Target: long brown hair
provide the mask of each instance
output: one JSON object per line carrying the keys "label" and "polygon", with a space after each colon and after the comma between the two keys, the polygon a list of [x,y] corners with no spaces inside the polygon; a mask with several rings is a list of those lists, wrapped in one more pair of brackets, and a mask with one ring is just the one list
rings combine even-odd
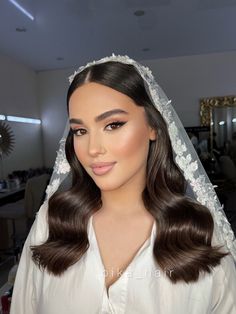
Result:
{"label": "long brown hair", "polygon": [[[213,219],[208,209],[185,195],[186,183],[183,175],[174,162],[171,144],[166,124],[160,113],[153,105],[146,91],[143,80],[132,65],[128,65],[117,62],[106,62],[106,63],[94,65],[77,74],[69,88],[67,96],[67,111],[70,97],[78,87],[88,82],[95,82],[112,88],[132,98],[137,105],[144,107],[148,124],[156,130],[158,140],[150,142],[146,173],[147,173],[146,186],[142,194],[143,201],[146,208],[155,219],[157,226],[157,234],[154,245],[153,252],[157,264],[167,275],[173,283],[180,281],[190,282],[197,281],[201,272],[211,272],[211,268],[219,264],[221,259],[227,253],[222,253],[219,248],[211,246],[214,224]],[[32,247],[32,258],[38,266],[57,276],[61,274],[80,259],[87,250],[89,246],[87,227],[89,217],[102,206],[100,190],[84,169],[77,158],[74,149],[72,132],[70,130],[66,142],[66,157],[71,167],[72,181],[71,187],[67,190],[62,192],[57,191],[49,200],[48,209],[48,217],[49,235],[45,243]]]}

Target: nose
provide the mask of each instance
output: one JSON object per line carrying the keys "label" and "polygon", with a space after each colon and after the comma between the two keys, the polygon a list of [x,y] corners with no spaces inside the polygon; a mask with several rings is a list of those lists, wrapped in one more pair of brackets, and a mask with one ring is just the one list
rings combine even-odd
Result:
{"label": "nose", "polygon": [[98,134],[90,134],[88,147],[88,151],[89,155],[94,156],[96,156],[100,154],[104,154],[106,150],[105,149],[103,143],[102,136],[97,133]]}

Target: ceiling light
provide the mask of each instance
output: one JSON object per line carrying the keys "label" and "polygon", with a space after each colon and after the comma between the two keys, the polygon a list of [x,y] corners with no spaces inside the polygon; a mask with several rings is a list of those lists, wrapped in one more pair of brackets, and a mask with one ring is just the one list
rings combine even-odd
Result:
{"label": "ceiling light", "polygon": [[29,18],[32,20],[34,20],[34,17],[25,9],[16,1],[14,0],[9,0],[10,4],[11,3],[19,10]]}
{"label": "ceiling light", "polygon": [[136,10],[134,13],[134,15],[139,17],[144,15],[145,13],[145,11],[141,10]]}
{"label": "ceiling light", "polygon": [[233,118],[232,121],[234,123],[236,123],[236,118]]}
{"label": "ceiling light", "polygon": [[18,122],[28,123],[37,124],[41,124],[41,120],[39,119],[35,119],[27,118],[12,116],[7,116],[7,120],[9,121]]}

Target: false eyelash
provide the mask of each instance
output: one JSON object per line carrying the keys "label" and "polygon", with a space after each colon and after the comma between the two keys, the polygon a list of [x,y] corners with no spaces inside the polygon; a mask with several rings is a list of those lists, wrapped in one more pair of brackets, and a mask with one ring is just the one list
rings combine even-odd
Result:
{"label": "false eyelash", "polygon": [[112,122],[106,125],[106,127],[110,125],[116,125],[116,126],[120,125],[121,126],[125,124],[127,122],[119,121],[116,121]]}
{"label": "false eyelash", "polygon": [[[120,121],[116,121],[112,122],[106,125],[105,128],[106,128],[111,125],[113,125],[120,126],[120,127],[124,125],[126,122]],[[77,132],[81,129],[79,128],[77,129],[70,129],[70,131],[72,134],[73,135],[77,135]],[[77,136],[81,136],[83,135],[79,135]]]}
{"label": "false eyelash", "polygon": [[73,135],[77,133],[76,132],[80,129],[70,129],[70,131]]}
{"label": "false eyelash", "polygon": [[70,129],[70,131],[72,134],[73,135],[78,135],[76,134],[80,129],[81,128],[77,129]]}

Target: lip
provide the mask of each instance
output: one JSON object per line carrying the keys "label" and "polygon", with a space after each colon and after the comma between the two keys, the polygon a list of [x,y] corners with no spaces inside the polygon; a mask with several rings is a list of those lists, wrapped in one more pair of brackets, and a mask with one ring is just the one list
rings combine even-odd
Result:
{"label": "lip", "polygon": [[95,163],[91,164],[91,166],[92,170],[95,175],[101,175],[105,174],[111,170],[115,164],[117,162],[111,162],[113,163],[109,162],[110,163],[106,162],[102,162],[98,163]]}

